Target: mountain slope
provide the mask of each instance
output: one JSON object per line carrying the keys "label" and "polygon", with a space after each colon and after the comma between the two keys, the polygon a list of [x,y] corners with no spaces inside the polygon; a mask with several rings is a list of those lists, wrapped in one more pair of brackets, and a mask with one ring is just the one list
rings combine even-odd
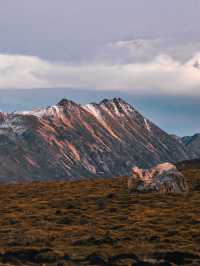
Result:
{"label": "mountain slope", "polygon": [[112,100],[104,100],[98,104],[95,103],[83,106],[69,100],[64,99],[54,106],[29,112],[21,112],[5,114],[2,113],[0,117],[0,179],[12,181],[18,180],[57,179],[72,179],[83,178],[106,177],[127,175],[130,169],[135,165],[142,167],[148,167],[164,161],[175,161],[188,159],[187,151],[182,143],[178,141],[145,118],[134,108],[120,98],[115,98]]}
{"label": "mountain slope", "polygon": [[188,136],[181,138],[181,140],[187,148],[190,153],[195,157],[196,157],[200,158],[200,134],[196,134],[192,136]]}

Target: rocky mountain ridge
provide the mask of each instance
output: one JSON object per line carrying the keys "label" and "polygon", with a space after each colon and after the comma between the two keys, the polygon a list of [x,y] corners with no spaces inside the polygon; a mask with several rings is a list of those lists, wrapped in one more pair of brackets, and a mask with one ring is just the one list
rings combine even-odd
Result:
{"label": "rocky mountain ridge", "polygon": [[5,181],[60,179],[70,179],[91,178],[108,177],[128,175],[134,165],[141,167],[151,167],[158,163],[167,161],[173,162],[190,159],[192,155],[188,151],[184,144],[162,130],[149,120],[141,115],[134,107],[130,105],[120,98],[115,98],[111,100],[106,99],[98,103],[93,103],[82,106],[72,101],[65,99],[61,100],[57,105],[30,111],[7,113],[0,113],[0,180]]}

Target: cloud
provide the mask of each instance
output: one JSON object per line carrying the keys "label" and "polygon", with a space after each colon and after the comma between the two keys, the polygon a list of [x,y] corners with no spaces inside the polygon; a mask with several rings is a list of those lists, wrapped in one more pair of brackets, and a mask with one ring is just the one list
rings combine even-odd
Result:
{"label": "cloud", "polygon": [[48,86],[48,79],[42,77],[40,74],[48,73],[52,68],[51,64],[44,61],[37,57],[30,56],[16,55],[8,55],[0,54],[0,88],[21,88],[40,87],[44,87]]}
{"label": "cloud", "polygon": [[106,45],[101,49],[100,48],[98,59],[102,59],[108,62],[116,63],[120,63],[129,62],[129,63],[136,62],[146,62],[152,60],[156,57],[160,55],[165,54],[169,55],[176,60],[181,62],[185,62],[190,59],[192,55],[200,51],[200,41],[188,40],[183,42],[182,40],[170,38],[154,38],[146,39],[140,38],[138,39],[134,39],[117,41]]}
{"label": "cloud", "polygon": [[197,53],[190,59],[185,62],[178,61],[168,55],[161,54],[145,62],[130,62],[116,63],[96,61],[78,64],[73,64],[49,62],[33,56],[11,55],[0,55],[0,89],[11,88],[27,88],[64,87],[85,88],[105,90],[123,90],[132,94],[161,95],[200,95],[200,71],[199,67],[200,57],[200,53]]}
{"label": "cloud", "polygon": [[108,61],[113,62],[120,62],[118,63],[127,62],[141,62],[150,60],[157,55],[163,53],[162,48],[163,44],[163,40],[158,38],[159,39],[136,39],[124,41],[124,40],[111,43],[102,48],[102,51],[101,56]]}

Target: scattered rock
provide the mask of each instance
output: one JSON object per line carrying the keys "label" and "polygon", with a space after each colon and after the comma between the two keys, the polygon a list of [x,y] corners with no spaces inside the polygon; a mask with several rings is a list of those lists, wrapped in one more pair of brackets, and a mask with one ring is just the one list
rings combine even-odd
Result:
{"label": "scattered rock", "polygon": [[132,170],[133,175],[128,179],[128,188],[129,192],[140,192],[138,193],[147,192],[154,192],[167,193],[171,192],[178,193],[188,192],[189,188],[185,178],[182,173],[178,170],[174,164],[168,163],[163,163],[149,169],[141,169],[135,166]]}

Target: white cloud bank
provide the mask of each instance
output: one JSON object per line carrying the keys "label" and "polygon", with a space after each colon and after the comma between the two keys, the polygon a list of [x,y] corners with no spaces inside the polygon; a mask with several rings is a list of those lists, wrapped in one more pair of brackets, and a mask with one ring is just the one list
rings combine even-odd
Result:
{"label": "white cloud bank", "polygon": [[75,64],[56,63],[45,61],[37,57],[32,56],[10,55],[0,54],[0,89],[21,88],[70,87],[98,89],[103,90],[122,90],[137,94],[189,95],[200,95],[200,53],[196,53],[190,60],[183,62],[166,55],[159,55],[150,60],[141,63],[135,62],[125,63],[105,63],[98,61],[89,63]]}

